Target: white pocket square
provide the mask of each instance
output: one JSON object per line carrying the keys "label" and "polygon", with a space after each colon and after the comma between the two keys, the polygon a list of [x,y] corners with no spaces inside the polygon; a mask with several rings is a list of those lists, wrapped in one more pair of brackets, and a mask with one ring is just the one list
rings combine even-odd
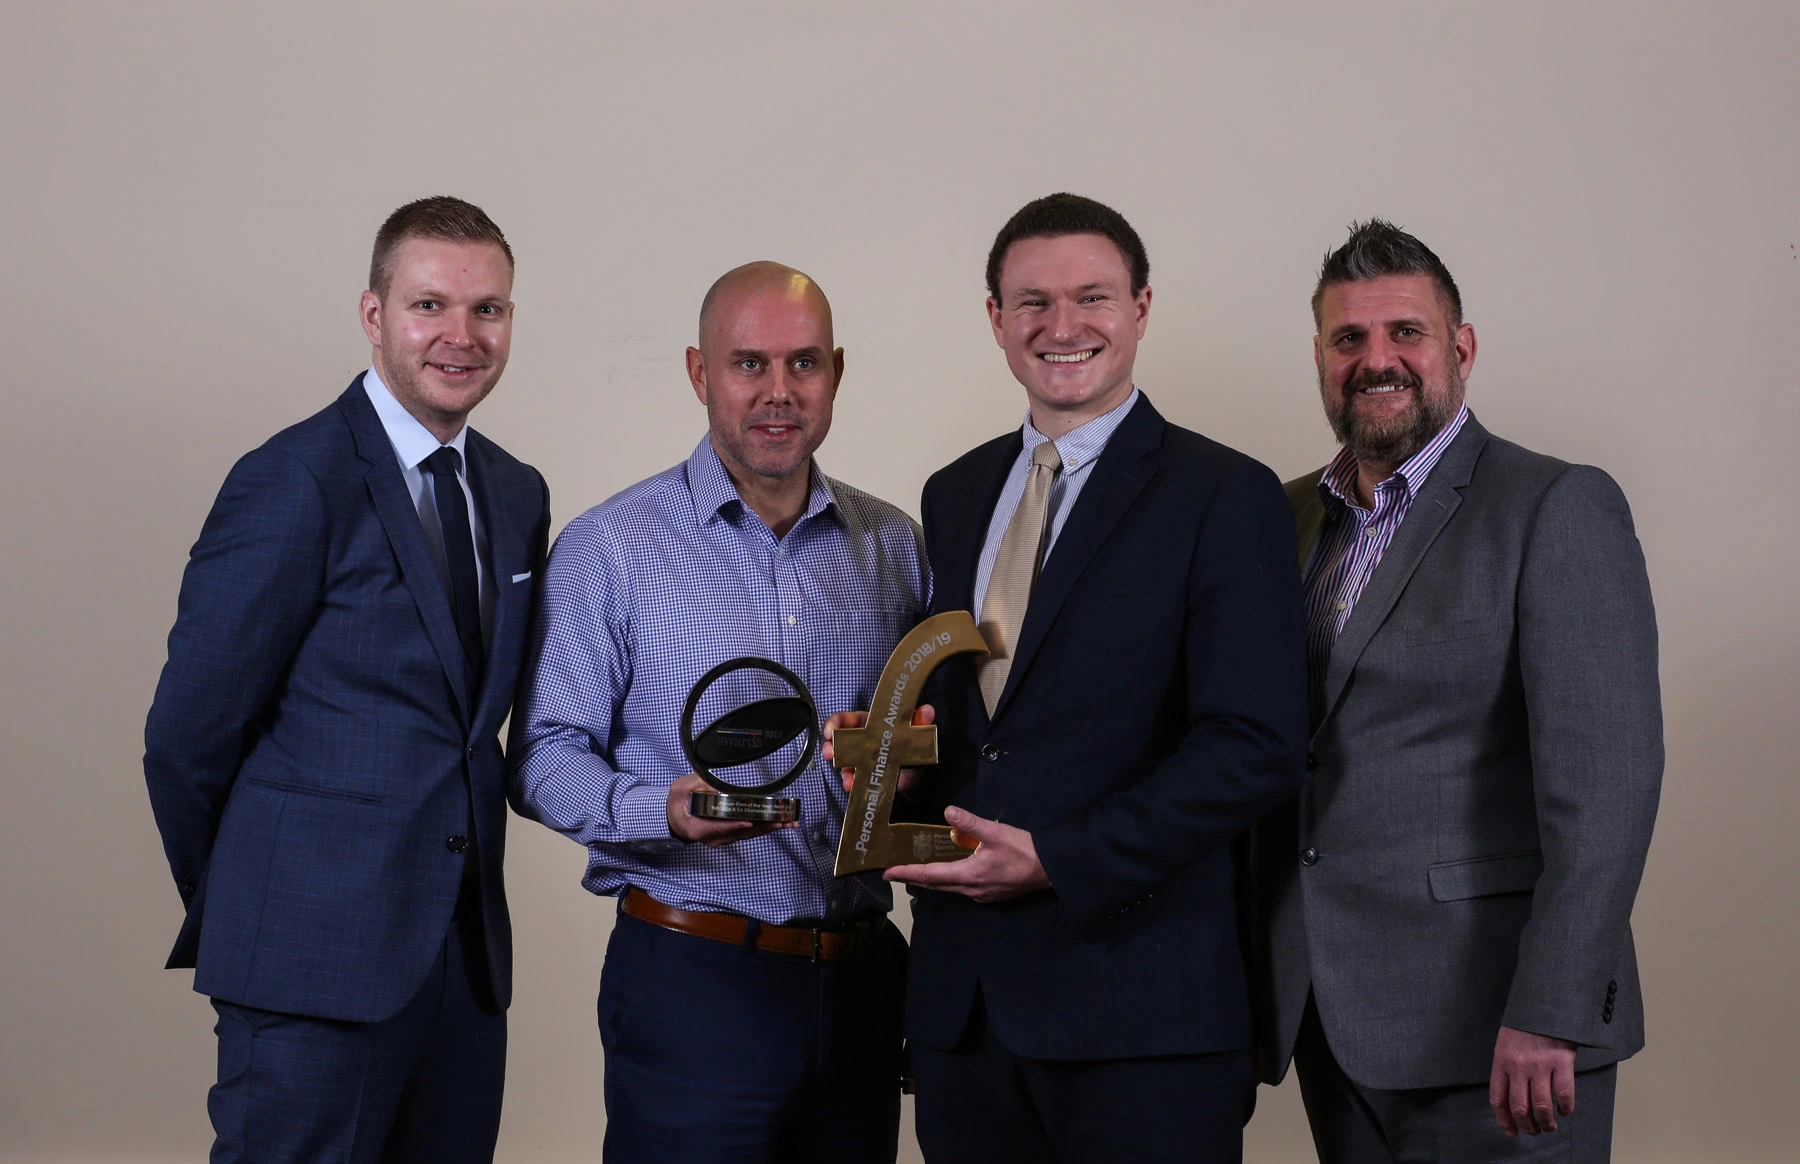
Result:
{"label": "white pocket square", "polygon": [[516,584],[530,579],[532,576],[532,571],[528,571],[512,576],[512,582]]}

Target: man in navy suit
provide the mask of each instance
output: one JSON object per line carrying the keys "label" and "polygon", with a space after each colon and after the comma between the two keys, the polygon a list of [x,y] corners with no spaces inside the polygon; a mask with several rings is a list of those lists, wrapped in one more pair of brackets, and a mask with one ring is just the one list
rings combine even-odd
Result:
{"label": "man in navy suit", "polygon": [[1085,198],[1059,193],[1026,205],[1001,231],[988,258],[989,322],[1030,405],[1023,427],[980,446],[930,478],[923,493],[924,532],[936,583],[934,610],[973,609],[992,653],[950,660],[934,676],[942,762],[921,789],[933,810],[981,846],[961,862],[892,868],[887,875],[917,887],[906,1021],[915,1056],[918,1135],[928,1161],[1237,1161],[1253,1092],[1246,986],[1234,899],[1232,840],[1302,783],[1306,714],[1301,602],[1292,524],[1279,480],[1259,462],[1166,421],[1134,385],[1133,363],[1152,300],[1140,237],[1116,211]]}
{"label": "man in navy suit", "polygon": [[499,229],[477,206],[442,196],[400,207],[379,230],[360,314],[374,361],[334,403],[243,457],[230,472],[189,558],[168,655],[145,731],[149,796],[187,915],[167,965],[195,968],[195,990],[211,996],[218,1015],[219,1079],[209,1095],[216,1161],[489,1161],[498,1135],[512,948],[502,880],[506,771],[496,732],[510,707],[548,532],[548,494],[542,476],[466,426],[466,417],[501,378],[511,342],[513,257]]}

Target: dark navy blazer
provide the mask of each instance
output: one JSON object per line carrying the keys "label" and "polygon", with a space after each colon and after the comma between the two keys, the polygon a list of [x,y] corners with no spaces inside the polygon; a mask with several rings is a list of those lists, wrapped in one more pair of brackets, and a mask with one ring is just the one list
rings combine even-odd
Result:
{"label": "dark navy blazer", "polygon": [[[1116,429],[1072,509],[1032,594],[1007,684],[989,721],[969,655],[950,660],[933,677],[942,763],[926,779],[933,814],[950,802],[1029,831],[1053,888],[989,906],[952,894],[924,892],[916,896],[907,1011],[908,1035],[929,1047],[948,1048],[964,1028],[979,984],[991,1023],[1006,1047],[1029,1058],[1119,1058],[1239,1049],[1251,1045],[1235,900],[1231,841],[1302,783],[1306,718],[1302,604],[1292,520],[1280,482],[1264,465],[1164,420],[1145,397]],[[970,609],[978,559],[997,497],[1022,444],[1016,431],[979,447],[930,478],[922,496],[925,537],[936,580],[934,610]]]}
{"label": "dark navy blazer", "polygon": [[467,465],[489,546],[489,574],[497,593],[482,690],[469,691],[452,610],[390,441],[358,377],[333,405],[277,435],[234,465],[191,552],[164,668],[146,727],[145,771],[153,809],[187,914],[167,965],[196,968],[195,990],[223,1000],[273,1010],[355,1021],[383,1020],[413,997],[438,953],[457,901],[472,820],[492,981],[501,1006],[510,1000],[511,936],[503,885],[505,769],[496,731],[510,707],[548,534],[548,492],[541,475],[470,429],[465,443]]}

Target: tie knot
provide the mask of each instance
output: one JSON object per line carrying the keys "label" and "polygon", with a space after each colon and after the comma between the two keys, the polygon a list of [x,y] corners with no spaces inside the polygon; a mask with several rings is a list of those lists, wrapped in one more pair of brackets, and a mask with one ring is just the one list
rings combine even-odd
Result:
{"label": "tie knot", "polygon": [[424,460],[424,467],[435,476],[454,478],[457,472],[458,464],[457,450],[449,446],[442,446]]}
{"label": "tie knot", "polygon": [[1053,441],[1045,440],[1034,448],[1032,456],[1033,467],[1045,467],[1053,472],[1060,468],[1061,458]]}

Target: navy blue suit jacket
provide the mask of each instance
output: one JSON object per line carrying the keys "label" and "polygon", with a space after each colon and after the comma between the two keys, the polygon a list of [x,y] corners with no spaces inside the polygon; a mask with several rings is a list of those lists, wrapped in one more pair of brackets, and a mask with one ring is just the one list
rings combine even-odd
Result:
{"label": "navy blue suit jacket", "polygon": [[451,606],[392,447],[359,377],[333,405],[279,434],[234,465],[190,554],[168,653],[146,729],[145,769],[151,803],[187,914],[167,965],[196,968],[195,990],[223,1000],[273,1010],[354,1021],[383,1020],[414,995],[439,952],[460,888],[472,820],[492,983],[501,1006],[510,1000],[511,929],[503,889],[505,770],[496,730],[509,711],[548,535],[548,494],[542,476],[470,429],[466,463],[490,549],[489,574],[497,593],[482,689],[469,691]]}
{"label": "navy blue suit jacket", "polygon": [[[1031,1058],[1092,1059],[1209,1052],[1250,1046],[1244,963],[1239,944],[1231,842],[1260,816],[1296,791],[1302,781],[1306,717],[1302,603],[1292,519],[1279,480],[1262,464],[1164,420],[1144,397],[1116,429],[1072,509],[1032,594],[1010,675],[991,721],[982,702],[972,655],[950,660],[933,676],[942,762],[926,779],[933,813],[949,802],[1030,831],[1052,889],[986,906],[957,895],[922,891],[915,900],[907,1018],[909,1038],[947,1049],[963,1030],[979,985],[992,1026],[1008,1049]],[[978,558],[998,495],[1022,444],[1016,431],[979,447],[930,478],[922,496],[925,535],[936,582],[934,610],[971,609]]]}

